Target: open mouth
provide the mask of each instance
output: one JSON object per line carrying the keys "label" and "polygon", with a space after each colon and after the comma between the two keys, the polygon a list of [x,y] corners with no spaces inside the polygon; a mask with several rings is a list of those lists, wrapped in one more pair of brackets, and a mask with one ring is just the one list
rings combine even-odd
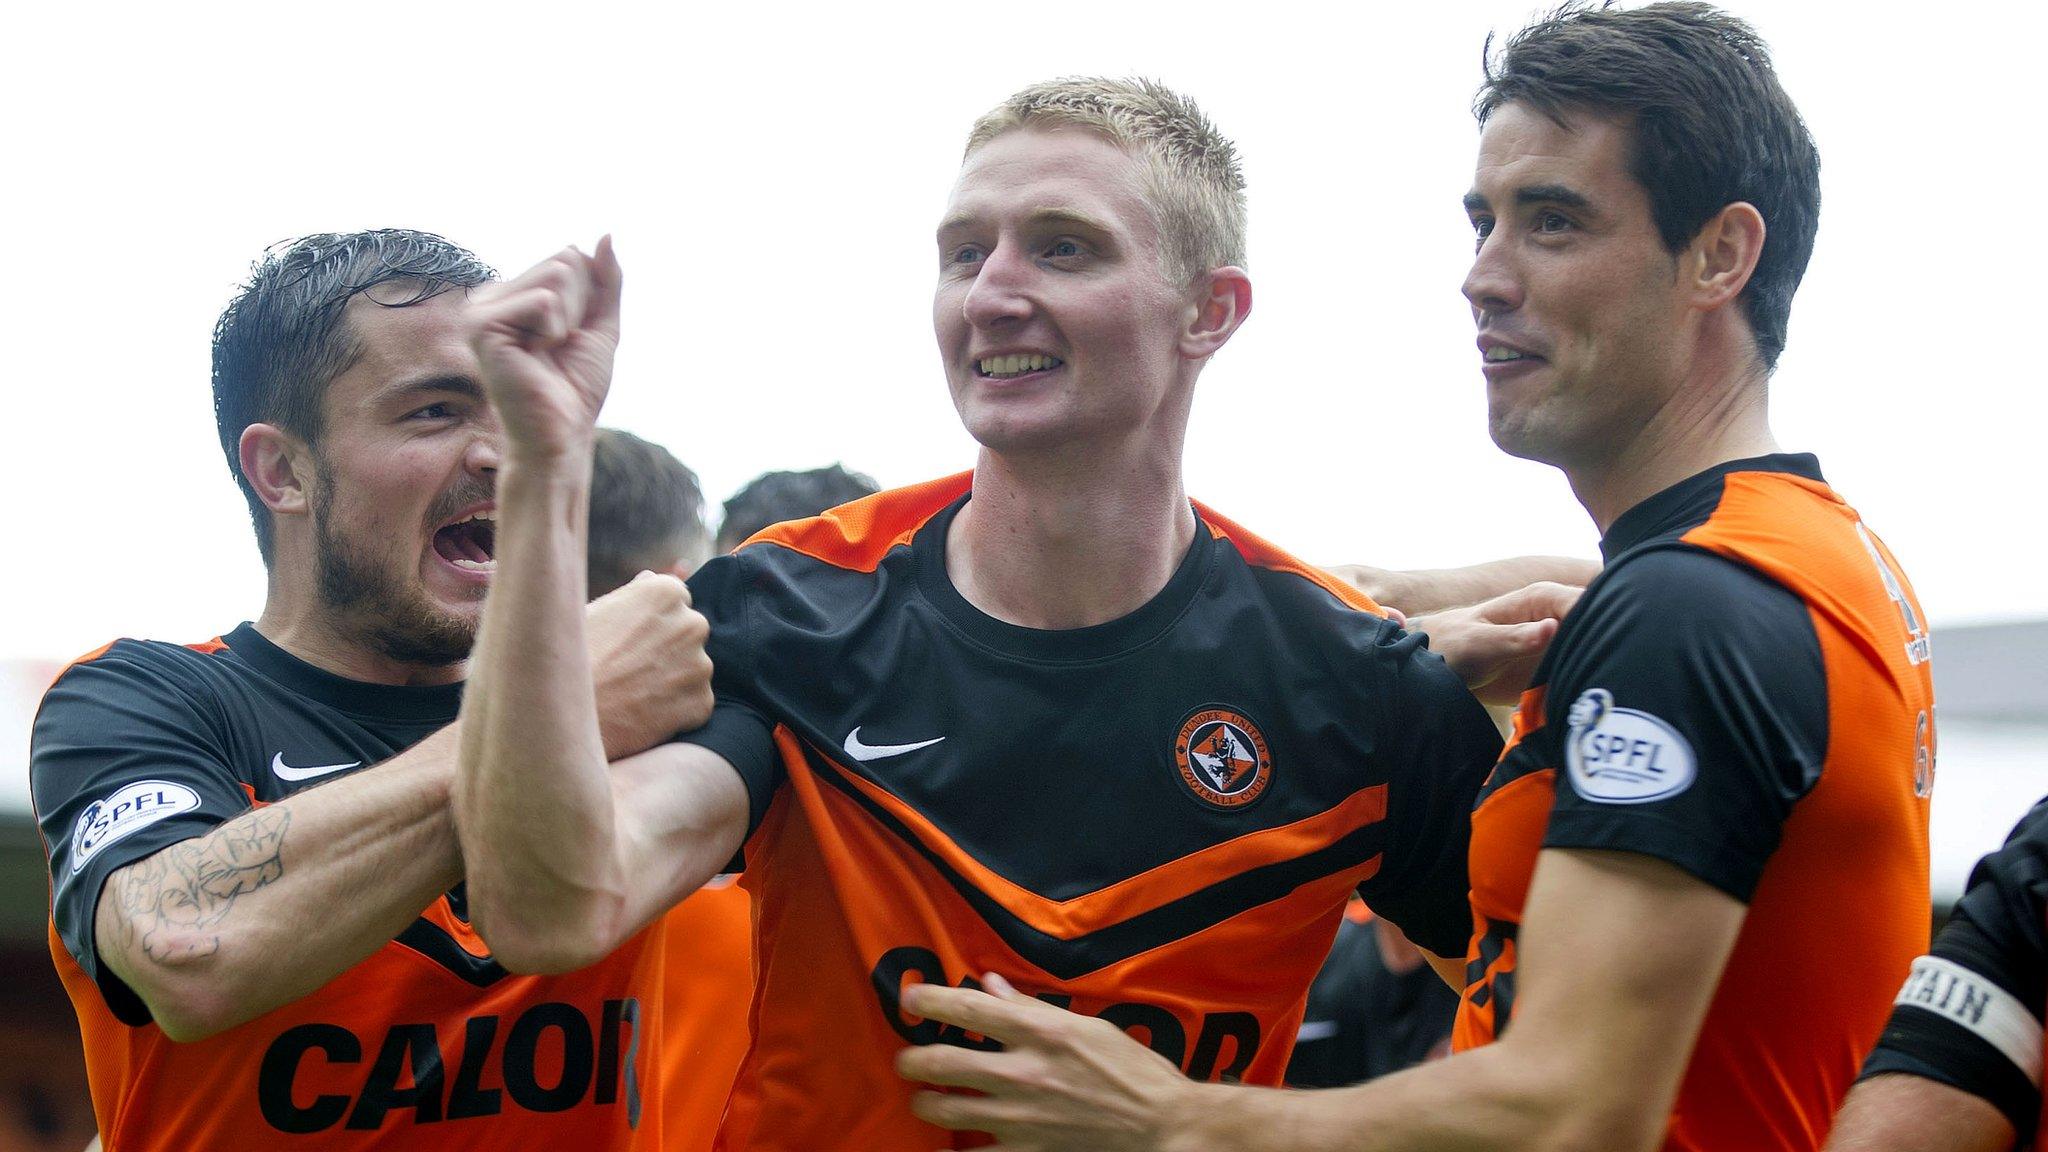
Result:
{"label": "open mouth", "polygon": [[1063,365],[1063,361],[1055,357],[1039,354],[1013,354],[980,358],[976,362],[976,374],[983,378],[995,380],[1016,380],[1036,373],[1051,371]]}
{"label": "open mouth", "polygon": [[490,513],[475,513],[462,520],[444,526],[434,533],[433,548],[440,557],[459,569],[476,572],[489,572],[494,568],[495,522]]}

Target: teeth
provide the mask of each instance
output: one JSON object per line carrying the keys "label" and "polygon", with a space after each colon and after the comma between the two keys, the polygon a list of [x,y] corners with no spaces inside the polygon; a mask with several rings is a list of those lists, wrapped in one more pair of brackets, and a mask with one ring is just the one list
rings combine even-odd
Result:
{"label": "teeth", "polygon": [[478,512],[454,523],[459,524],[478,522],[495,524],[495,512]]}
{"label": "teeth", "polygon": [[464,558],[456,558],[449,561],[455,566],[462,569],[481,572],[493,571],[495,567],[495,560],[475,561]]}
{"label": "teeth", "polygon": [[1488,349],[1484,358],[1489,362],[1497,362],[1517,360],[1523,358],[1523,354],[1503,346],[1495,346]]}
{"label": "teeth", "polygon": [[987,357],[978,361],[979,370],[984,375],[994,377],[1016,376],[1027,372],[1046,370],[1058,366],[1063,362],[1054,357],[1038,354],[1012,354],[1003,356]]}

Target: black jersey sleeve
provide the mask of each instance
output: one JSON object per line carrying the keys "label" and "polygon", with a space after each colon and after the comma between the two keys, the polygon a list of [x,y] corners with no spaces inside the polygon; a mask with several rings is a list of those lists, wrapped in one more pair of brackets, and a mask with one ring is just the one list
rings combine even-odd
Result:
{"label": "black jersey sleeve", "polygon": [[1950,921],[1936,938],[1929,956],[1916,961],[1877,1046],[1863,1068],[1864,1078],[1889,1073],[1915,1074],[1976,1095],[2000,1109],[2018,1131],[2023,1148],[2033,1137],[2042,1102],[2044,1000],[2048,1000],[2048,851],[2048,801],[2040,802],[2023,818],[2002,848],[1980,860]]}
{"label": "black jersey sleeve", "polygon": [[1396,925],[1418,946],[1445,958],[1462,955],[1472,929],[1468,864],[1472,809],[1479,789],[1501,752],[1501,736],[1485,710],[1441,657],[1427,650],[1425,636],[1387,626],[1381,643],[1382,665],[1392,670],[1378,695],[1380,744],[1388,764],[1387,847],[1380,869],[1359,888],[1374,912]]}
{"label": "black jersey sleeve", "polygon": [[702,566],[688,581],[694,607],[707,617],[711,627],[706,649],[713,662],[714,713],[706,724],[677,738],[706,748],[722,756],[741,776],[749,795],[749,837],[761,822],[785,774],[773,748],[773,723],[758,702],[754,647],[748,625],[748,576],[746,562],[739,556],[721,556]]}
{"label": "black jersey sleeve", "polygon": [[1713,553],[1681,547],[1655,549],[1624,559],[1597,581],[1558,641],[1545,706],[1546,724],[1563,733],[1556,800],[1544,847],[1622,850],[1660,858],[1745,902],[1749,899],[1795,805],[1817,782],[1828,744],[1828,698],[1819,640],[1802,599],[1754,570]]}
{"label": "black jersey sleeve", "polygon": [[95,659],[68,668],[44,697],[32,729],[31,788],[49,858],[55,927],[67,950],[99,988],[116,1017],[130,1024],[146,1023],[150,1016],[138,997],[99,962],[94,935],[95,911],[106,880],[113,873],[179,842],[200,836],[251,807],[228,761],[218,713],[180,684],[174,668],[125,640]]}

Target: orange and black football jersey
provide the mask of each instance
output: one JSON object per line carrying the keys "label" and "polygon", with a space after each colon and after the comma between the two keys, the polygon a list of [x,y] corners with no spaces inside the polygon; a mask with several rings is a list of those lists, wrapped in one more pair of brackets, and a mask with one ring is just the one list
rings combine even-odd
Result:
{"label": "orange and black football jersey", "polygon": [[2020,1148],[2038,1148],[2044,1108],[2044,1019],[2048,1019],[2048,800],[2041,801],[2022,819],[2000,849],[1984,857],[1973,870],[1966,891],[1927,955],[1918,959],[1897,996],[1885,1031],[1862,1071],[1865,1078],[1892,1073],[1920,1076],[1977,1096],[1998,1108],[2014,1126]]}
{"label": "orange and black football jersey", "polygon": [[1540,849],[1615,849],[1659,858],[1747,903],[1747,915],[1683,1079],[1665,1143],[1667,1150],[1812,1150],[1820,1147],[1910,965],[1927,944],[1929,895],[1927,821],[1934,766],[1934,707],[1925,619],[1892,555],[1824,481],[1811,455],[1778,455],[1722,464],[1657,494],[1618,517],[1601,543],[1606,566],[1562,625],[1517,713],[1507,752],[1482,791],[1473,819],[1471,868],[1474,929],[1454,1045],[1469,1050],[1512,1026],[1517,930]]}
{"label": "orange and black football jersey", "polygon": [[152,1022],[146,1005],[97,957],[93,912],[109,874],[264,804],[390,758],[456,718],[460,686],[409,688],[351,682],[299,661],[244,624],[222,639],[194,646],[120,640],[67,669],[45,697],[33,728],[32,786],[53,880],[50,947],[80,1021],[97,1121],[108,1152],[185,1152],[191,1148],[344,1149],[662,1148],[662,1107],[654,1074],[664,1065],[658,1030],[665,930],[661,921],[596,966],[554,977],[508,975],[467,923],[460,888],[438,899],[402,934],[312,994],[204,1040],[174,1043]]}
{"label": "orange and black football jersey", "polygon": [[903,1013],[899,994],[910,981],[964,984],[997,970],[1030,995],[1119,1024],[1198,1079],[1279,1083],[1301,1019],[1305,995],[1352,889],[1428,948],[1454,955],[1470,929],[1464,857],[1473,797],[1500,744],[1484,711],[1421,639],[1392,625],[1363,597],[1199,506],[1196,540],[1162,591],[1125,618],[1060,632],[1017,627],[977,611],[946,578],[946,532],[971,492],[965,475],[862,500],[815,519],[776,526],[691,578],[695,603],[711,619],[718,707],[709,726],[685,738],[721,752],[746,778],[756,813],[742,881],[757,897],[758,941],[753,1048],[743,1065],[720,1140],[724,1149],[921,1149],[976,1142],[917,1122],[892,1059],[906,1044],[988,1042]]}

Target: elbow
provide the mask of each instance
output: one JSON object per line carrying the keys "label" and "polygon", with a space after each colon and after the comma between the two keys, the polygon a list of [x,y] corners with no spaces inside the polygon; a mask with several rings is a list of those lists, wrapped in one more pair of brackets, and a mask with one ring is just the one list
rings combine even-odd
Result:
{"label": "elbow", "polygon": [[475,928],[491,951],[492,958],[509,972],[532,975],[558,975],[586,968],[604,959],[624,941],[624,934],[614,930],[613,918],[596,915],[536,915],[534,908],[516,911],[500,905],[473,900],[470,910]]}
{"label": "elbow", "polygon": [[151,1019],[167,1038],[180,1044],[201,1041],[227,1031],[251,1018],[247,999],[237,996],[222,972],[211,966],[202,971],[175,963],[154,963],[127,983],[148,1010]]}

